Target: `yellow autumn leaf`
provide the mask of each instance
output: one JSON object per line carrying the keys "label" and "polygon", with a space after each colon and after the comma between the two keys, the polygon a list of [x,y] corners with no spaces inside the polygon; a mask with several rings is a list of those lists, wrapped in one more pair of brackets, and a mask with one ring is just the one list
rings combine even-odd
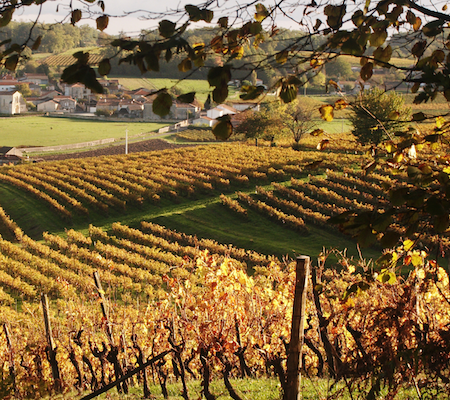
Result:
{"label": "yellow autumn leaf", "polygon": [[333,120],[334,116],[334,107],[331,105],[322,105],[319,109],[322,119],[328,122],[330,122]]}
{"label": "yellow autumn leaf", "polygon": [[411,250],[412,246],[413,248],[414,242],[412,240],[408,239],[403,242],[403,244],[404,250],[407,251]]}
{"label": "yellow autumn leaf", "polygon": [[445,124],[445,120],[444,117],[440,116],[438,117],[436,117],[436,127],[439,128],[443,128],[441,127]]}

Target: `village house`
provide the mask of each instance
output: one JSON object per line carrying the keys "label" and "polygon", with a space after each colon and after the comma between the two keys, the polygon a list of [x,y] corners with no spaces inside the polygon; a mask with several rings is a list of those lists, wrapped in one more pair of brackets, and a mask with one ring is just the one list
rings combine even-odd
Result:
{"label": "village house", "polygon": [[68,112],[75,112],[77,104],[77,100],[76,100],[69,96],[58,96],[53,98],[53,100],[59,103],[60,107],[60,110]]}
{"label": "village house", "polygon": [[130,96],[135,100],[143,102],[145,102],[149,99],[146,98],[153,92],[151,90],[143,88],[139,88],[135,90],[130,90],[123,93],[126,94]]}
{"label": "village house", "polygon": [[63,83],[64,95],[66,96],[73,97],[71,98],[78,99],[88,99],[91,93],[91,90],[85,87],[85,85],[80,83],[75,83],[77,84],[70,84],[72,85],[64,84]]}
{"label": "village house", "polygon": [[99,98],[97,101],[96,107],[96,111],[105,111],[111,114],[119,110],[119,106],[120,100],[116,98]]}
{"label": "village house", "polygon": [[214,119],[216,119],[222,116],[229,114],[237,114],[238,112],[235,108],[224,104],[221,104],[209,110],[207,110],[207,117]]}
{"label": "village house", "polygon": [[106,93],[112,94],[116,94],[120,92],[123,88],[118,79],[99,79],[99,83],[101,84],[104,89],[107,89]]}
{"label": "village house", "polygon": [[216,121],[216,120],[206,116],[207,115],[202,115],[192,121],[192,124],[196,126],[207,126],[212,127]]}
{"label": "village house", "polygon": [[0,114],[4,114],[11,115],[23,113],[27,112],[26,102],[21,93],[15,89],[11,91],[4,91],[0,92]]}
{"label": "village house", "polygon": [[120,116],[132,118],[137,118],[141,119],[143,118],[143,114],[144,106],[143,104],[132,99],[130,100],[122,100],[119,102],[118,109],[118,115]]}
{"label": "village house", "polygon": [[[174,120],[185,120],[199,117],[200,111],[200,107],[194,104],[181,103],[174,101],[170,109],[169,114],[163,119]],[[152,107],[153,103],[150,99],[149,102],[144,104],[143,116],[144,120],[161,120],[162,118],[158,115],[154,113]]]}
{"label": "village house", "polygon": [[9,92],[15,90],[17,85],[19,84],[19,82],[15,80],[0,80],[0,92]]}
{"label": "village house", "polygon": [[60,106],[58,102],[53,99],[48,99],[48,100],[41,102],[38,104],[37,105],[37,111],[46,113],[49,112],[49,113],[57,111],[60,109]]}
{"label": "village house", "polygon": [[49,83],[48,75],[42,74],[24,73],[24,75],[18,79],[20,83],[32,83],[36,85],[48,85]]}

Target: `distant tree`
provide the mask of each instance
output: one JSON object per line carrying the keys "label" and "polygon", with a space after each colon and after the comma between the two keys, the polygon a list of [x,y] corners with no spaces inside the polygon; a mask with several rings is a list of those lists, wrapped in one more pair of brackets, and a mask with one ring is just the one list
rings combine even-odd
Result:
{"label": "distant tree", "polygon": [[318,113],[316,108],[306,106],[297,100],[295,100],[282,108],[281,112],[279,114],[280,121],[284,128],[291,134],[294,141],[293,148],[298,148],[298,144],[302,137],[316,129],[318,124],[316,119],[314,119],[314,115]]}
{"label": "distant tree", "polygon": [[326,81],[326,77],[324,73],[323,72],[319,72],[317,73],[311,74],[309,81],[311,87],[322,88],[325,86]]}
{"label": "distant tree", "polygon": [[352,77],[353,73],[351,69],[351,64],[345,59],[340,57],[335,59],[326,65],[326,73],[328,77],[339,79],[340,78],[348,79]]}
{"label": "distant tree", "polygon": [[411,109],[405,105],[403,96],[393,91],[386,92],[378,88],[374,88],[370,90],[363,91],[351,106],[352,112],[349,119],[353,126],[352,134],[356,137],[358,142],[364,145],[369,144],[379,145],[383,140],[388,139],[398,130],[404,127],[405,123],[411,119]]}
{"label": "distant tree", "polygon": [[26,97],[30,97],[32,95],[32,91],[30,89],[29,85],[24,83],[21,83],[16,86],[18,91],[22,94],[22,96],[26,98]]}
{"label": "distant tree", "polygon": [[272,141],[282,130],[283,126],[280,119],[271,107],[263,107],[261,111],[256,112],[249,110],[245,112],[244,118],[240,124],[236,128],[236,133],[242,133],[248,138],[259,138]]}

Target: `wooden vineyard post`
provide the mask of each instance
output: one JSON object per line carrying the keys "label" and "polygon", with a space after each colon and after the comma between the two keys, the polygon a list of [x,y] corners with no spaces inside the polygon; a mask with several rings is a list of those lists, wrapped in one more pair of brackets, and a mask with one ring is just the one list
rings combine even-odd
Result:
{"label": "wooden vineyard post", "polygon": [[95,283],[98,293],[100,297],[101,303],[100,302],[103,318],[104,319],[106,326],[106,331],[110,345],[114,345],[113,337],[112,333],[112,329],[108,316],[106,309],[106,299],[104,293],[105,293],[102,287],[99,275],[97,271],[94,271],[93,275]]}
{"label": "wooden vineyard post", "polygon": [[12,383],[14,391],[17,395],[16,379],[16,375],[14,358],[14,354],[11,340],[8,327],[6,323],[3,323],[3,328],[5,336],[8,349],[9,357],[9,368],[10,376]]}
{"label": "wooden vineyard post", "polygon": [[[114,366],[114,368],[116,379],[120,379],[123,375],[123,371],[118,358],[119,347],[115,345],[112,331],[112,327],[109,318],[106,308],[106,302],[105,293],[102,287],[99,275],[97,271],[94,271],[93,275],[95,283],[98,293],[100,297],[101,303],[100,303],[106,331],[110,345],[110,350],[107,356],[108,361],[110,361]],[[128,394],[128,385],[126,381],[123,381],[121,384],[117,385],[117,389],[120,395],[123,391]]]}
{"label": "wooden vineyard post", "polygon": [[298,400],[302,397],[300,388],[301,384],[302,352],[302,348],[304,340],[304,327],[307,286],[310,270],[310,258],[307,256],[299,256],[296,260],[296,275],[291,334],[287,364],[286,389],[283,398],[285,400]]}
{"label": "wooden vineyard post", "polygon": [[41,294],[41,302],[43,310],[44,319],[46,335],[47,343],[47,354],[50,365],[51,365],[52,375],[54,382],[54,387],[56,392],[60,393],[62,390],[62,386],[59,368],[56,358],[56,348],[52,334],[51,325],[50,323],[48,298],[46,294]]}

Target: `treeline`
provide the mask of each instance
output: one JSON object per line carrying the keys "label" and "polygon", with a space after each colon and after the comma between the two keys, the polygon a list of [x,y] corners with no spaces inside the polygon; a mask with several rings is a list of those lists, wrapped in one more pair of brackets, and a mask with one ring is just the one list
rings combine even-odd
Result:
{"label": "treeline", "polygon": [[[294,43],[301,43],[303,50],[312,50],[320,45],[320,38],[310,38],[300,31],[282,29],[271,38],[269,33],[263,33],[265,40],[256,47],[253,42],[245,46],[243,58],[233,61],[233,78],[238,80],[261,78],[267,85],[276,77],[284,75],[292,69],[293,65],[282,65],[276,62],[275,57],[270,63],[261,63],[267,58],[267,54],[276,54]],[[113,57],[117,49],[108,45],[114,38],[86,25],[80,26],[73,26],[69,24],[42,24],[33,28],[32,41],[41,36],[41,43],[38,50],[33,53],[50,53],[57,54],[82,47],[89,47],[98,46],[103,48],[96,50],[106,57]],[[182,78],[186,76],[186,72],[179,69],[179,65],[185,57],[180,54],[174,54],[170,61],[160,60],[161,67],[159,72],[146,72],[146,77],[171,78]],[[13,43],[24,43],[29,36],[32,23],[13,22],[0,30],[0,42],[11,37]],[[209,44],[218,33],[217,28],[200,28],[202,29],[187,30],[183,36],[186,41],[192,45],[199,43]],[[120,63],[120,59],[126,55],[122,55],[111,59],[112,69],[111,75],[121,76],[140,77],[142,73],[136,65],[125,62]],[[31,56],[30,61],[24,65],[23,72],[40,72],[50,74],[59,74],[67,66],[46,65],[45,61],[37,63]],[[226,61],[225,56],[213,53],[205,62],[205,66],[192,71],[190,78],[201,79],[206,79],[209,67],[221,65]],[[141,39],[155,41],[162,39],[157,31],[142,32]],[[251,70],[257,68],[257,76],[251,74]]]}
{"label": "treeline", "polygon": [[[106,45],[108,36],[87,25],[75,26],[67,23],[65,24],[40,24],[34,27],[32,33],[32,41],[40,36],[42,37],[41,44],[36,52],[43,53],[59,53],[67,51],[74,48],[83,47],[88,47],[100,45]],[[33,22],[11,22],[0,30],[0,43],[11,37],[13,43],[24,43],[30,35],[30,31],[33,25]]]}

